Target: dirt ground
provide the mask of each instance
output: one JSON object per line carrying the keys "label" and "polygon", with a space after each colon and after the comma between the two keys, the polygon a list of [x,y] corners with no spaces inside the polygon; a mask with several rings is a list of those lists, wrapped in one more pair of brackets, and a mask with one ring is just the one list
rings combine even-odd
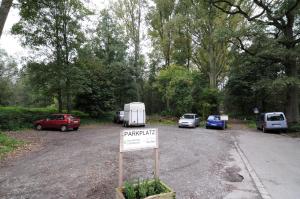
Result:
{"label": "dirt ground", "polygon": [[[0,164],[0,198],[34,198],[38,199],[59,198],[91,198],[110,199],[114,198],[118,179],[118,165],[119,133],[122,128],[120,125],[96,125],[84,126],[78,131],[61,132],[57,131],[37,131],[31,130],[15,133],[10,133],[10,135],[26,140],[31,143],[28,148],[7,159]],[[233,145],[229,130],[224,131],[218,130],[209,130],[201,128],[191,129],[184,129],[173,126],[152,125],[159,129],[160,149],[160,178],[176,191],[176,198],[183,199],[225,198],[233,193],[244,178],[238,174],[241,170],[240,165],[235,165],[232,155]],[[152,151],[138,151],[124,154],[125,180],[150,178],[153,174],[153,164]]]}

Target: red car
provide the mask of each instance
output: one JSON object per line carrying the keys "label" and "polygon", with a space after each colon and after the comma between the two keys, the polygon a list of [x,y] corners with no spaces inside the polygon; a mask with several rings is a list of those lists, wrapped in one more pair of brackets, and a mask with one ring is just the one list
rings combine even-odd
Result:
{"label": "red car", "polygon": [[34,122],[34,125],[37,130],[48,129],[59,129],[62,131],[66,131],[70,129],[77,130],[79,129],[80,123],[80,119],[75,117],[70,114],[53,114],[48,117],[48,118],[40,120]]}

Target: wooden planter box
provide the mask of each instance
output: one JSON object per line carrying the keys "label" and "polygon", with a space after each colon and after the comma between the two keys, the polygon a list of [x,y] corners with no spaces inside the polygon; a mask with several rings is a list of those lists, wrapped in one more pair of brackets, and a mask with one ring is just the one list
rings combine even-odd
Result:
{"label": "wooden planter box", "polygon": [[[161,181],[159,182],[170,192],[155,195],[149,196],[143,199],[174,199],[176,198],[176,194],[171,188]],[[123,192],[124,187],[120,187],[116,188],[116,199],[125,199]]]}

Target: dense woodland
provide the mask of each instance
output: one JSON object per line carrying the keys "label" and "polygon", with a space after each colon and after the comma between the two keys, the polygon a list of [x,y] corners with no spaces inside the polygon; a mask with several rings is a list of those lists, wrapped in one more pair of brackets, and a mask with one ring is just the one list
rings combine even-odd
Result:
{"label": "dense woodland", "polygon": [[[143,101],[146,105],[147,113],[177,116],[188,111],[198,113],[203,117],[213,113],[225,112],[234,117],[253,117],[253,108],[258,107],[260,111],[285,111],[289,122],[299,122],[299,107],[300,5],[300,0],[146,0],[124,0],[112,1],[110,8],[99,11],[88,8],[86,0],[18,0],[12,5],[19,9],[21,18],[11,29],[11,33],[18,36],[24,46],[32,50],[32,54],[27,57],[22,67],[18,69],[13,57],[8,56],[4,50],[0,50],[0,106],[43,107],[56,107],[58,112],[76,110],[80,110],[94,117],[101,117],[110,111],[122,109],[124,104],[133,101]],[[9,1],[1,0],[0,19],[5,14],[4,3]],[[97,23],[91,22],[91,18],[97,18]]]}

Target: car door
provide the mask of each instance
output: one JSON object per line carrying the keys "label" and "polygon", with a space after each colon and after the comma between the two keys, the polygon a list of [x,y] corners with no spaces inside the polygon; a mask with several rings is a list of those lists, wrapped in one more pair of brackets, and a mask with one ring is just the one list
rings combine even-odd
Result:
{"label": "car door", "polygon": [[56,117],[53,123],[53,128],[60,129],[62,125],[64,125],[65,124],[64,115],[56,115]]}
{"label": "car door", "polygon": [[54,128],[55,121],[56,117],[56,115],[50,115],[46,120],[44,123],[44,128]]}

